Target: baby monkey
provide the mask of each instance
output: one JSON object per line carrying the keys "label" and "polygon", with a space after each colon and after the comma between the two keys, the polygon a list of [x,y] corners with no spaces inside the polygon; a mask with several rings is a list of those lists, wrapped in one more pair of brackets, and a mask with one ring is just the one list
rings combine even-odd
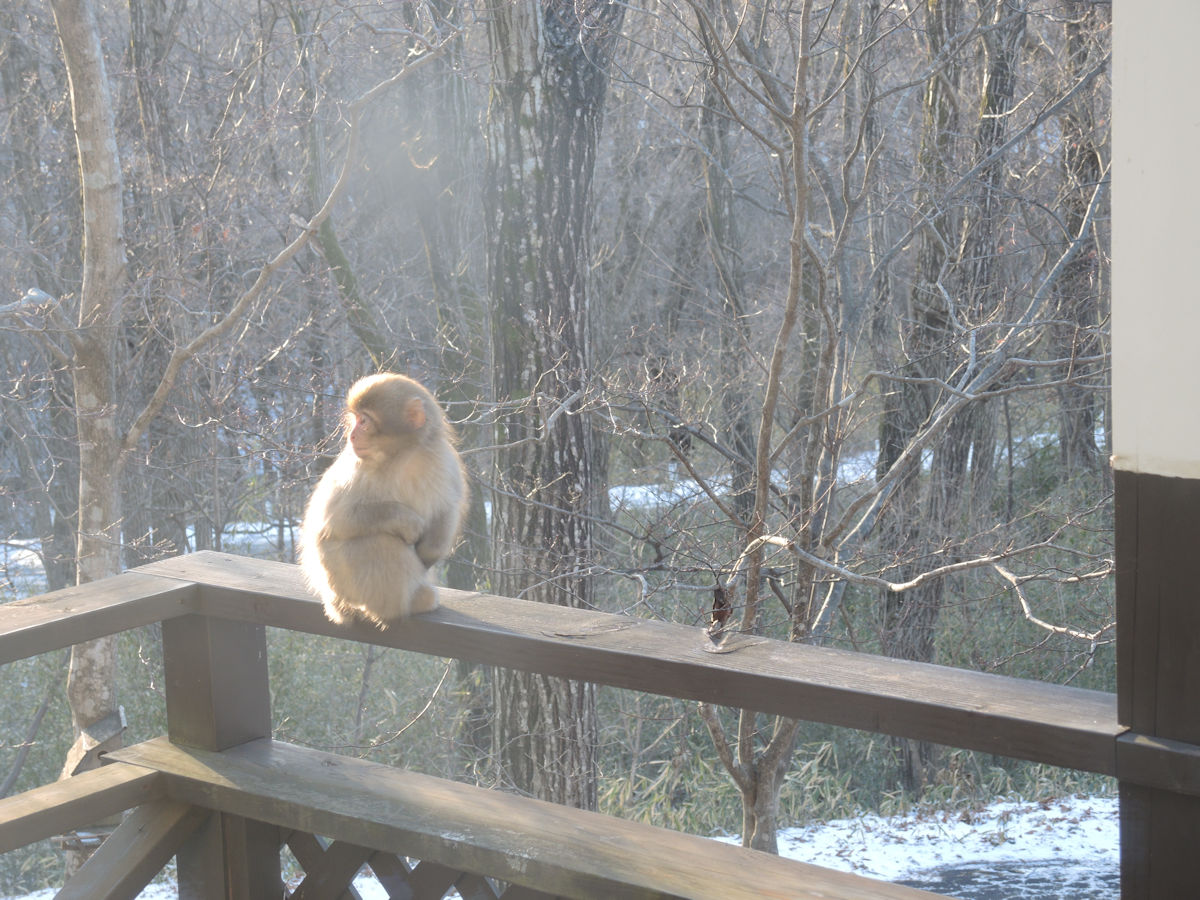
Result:
{"label": "baby monkey", "polygon": [[451,429],[433,395],[416,381],[399,374],[378,374],[357,380],[348,393],[346,420],[348,435],[344,448],[320,480],[308,504],[301,528],[300,563],[307,582],[323,601],[326,616],[337,624],[349,616],[359,616],[384,628],[411,615],[433,610],[439,601],[427,574],[430,567],[448,555],[456,541],[468,491]]}

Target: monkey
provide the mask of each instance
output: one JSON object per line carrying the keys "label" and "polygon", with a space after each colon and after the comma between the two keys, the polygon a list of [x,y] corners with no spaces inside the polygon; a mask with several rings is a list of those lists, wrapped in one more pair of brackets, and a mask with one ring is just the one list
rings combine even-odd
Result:
{"label": "monkey", "polygon": [[384,373],[358,379],[348,391],[344,424],[346,438],[342,451],[320,479],[308,503],[301,526],[299,556],[304,579],[322,601],[327,618],[338,625],[350,617],[360,617],[384,629],[415,614],[433,611],[439,602],[429,578],[428,569],[448,555],[457,540],[468,491],[453,431],[433,395],[417,381],[402,375]]}

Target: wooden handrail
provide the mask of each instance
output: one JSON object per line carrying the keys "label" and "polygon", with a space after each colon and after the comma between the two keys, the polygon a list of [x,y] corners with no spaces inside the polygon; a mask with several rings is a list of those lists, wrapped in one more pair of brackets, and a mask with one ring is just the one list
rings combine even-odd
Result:
{"label": "wooden handrail", "polygon": [[0,605],[0,665],[167,619],[186,613],[188,603],[199,594],[196,585],[175,582],[133,570],[110,578]]}
{"label": "wooden handrail", "polygon": [[1116,772],[1117,705],[1113,694],[841,650],[738,635],[718,648],[701,628],[486,595],[444,590],[442,608],[384,632],[366,624],[334,625],[327,621],[293,565],[203,551],[135,569],[197,587],[194,610],[203,614],[559,676],[613,686],[889,734],[1110,775]]}
{"label": "wooden handrail", "polygon": [[1117,709],[1113,694],[839,650],[736,635],[721,646],[715,645],[701,628],[535,603],[490,595],[444,590],[442,608],[385,632],[365,624],[335,625],[327,621],[293,565],[206,551],[162,561],[101,581],[0,606],[0,664],[187,613],[196,613],[507,667],[900,736],[1110,775],[1116,774]]}
{"label": "wooden handrail", "polygon": [[0,854],[105,819],[138,805],[163,796],[164,784],[161,776],[152,771],[139,771],[130,767],[102,767],[12,796],[0,799]]}
{"label": "wooden handrail", "polygon": [[[298,567],[209,551],[157,562],[103,581],[0,606],[0,664],[155,622],[162,622],[171,746],[190,745],[191,751],[228,753],[271,737],[264,627],[283,628],[670,696],[872,731],[1117,776],[1123,783],[1155,787],[1177,794],[1200,794],[1200,748],[1129,733],[1119,724],[1114,694],[736,634],[716,645],[702,629],[659,621],[534,603],[491,595],[444,590],[442,608],[385,631],[363,624],[333,625],[304,585]],[[0,804],[0,834],[11,842],[29,822],[39,823],[39,833],[102,807],[139,802],[140,793],[163,794],[162,783],[154,779],[123,779],[104,772],[42,788]],[[232,853],[254,859],[267,843],[239,799],[208,803],[199,795],[177,798],[231,815]],[[185,810],[161,808],[155,813],[162,839],[128,876],[138,881],[182,833]],[[220,848],[205,839],[184,845],[190,877],[208,877]],[[248,875],[272,886],[278,879],[278,865]],[[858,896],[849,882],[835,895]],[[336,807],[332,793],[319,807]],[[590,887],[580,896],[599,896]],[[348,825],[350,839],[362,838]]]}

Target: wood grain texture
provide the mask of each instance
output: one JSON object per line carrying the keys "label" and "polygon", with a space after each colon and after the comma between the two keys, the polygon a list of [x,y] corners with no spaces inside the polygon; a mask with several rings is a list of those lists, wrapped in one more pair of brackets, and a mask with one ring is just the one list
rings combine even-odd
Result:
{"label": "wood grain texture", "polygon": [[106,766],[15,795],[0,800],[0,854],[102,820],[165,795],[163,781],[156,773],[128,766]]}
{"label": "wood grain texture", "polygon": [[196,587],[132,571],[95,582],[0,605],[0,664],[24,658],[174,617],[188,611],[186,604],[198,594]]}
{"label": "wood grain texture", "polygon": [[271,734],[270,696],[265,627],[257,624],[206,616],[186,615],[163,623],[162,638],[168,733],[175,742],[208,749],[218,750]]}
{"label": "wood grain texture", "polygon": [[1196,549],[1200,544],[1200,480],[1120,472],[1115,474],[1115,507],[1118,560],[1117,597],[1120,690],[1123,696],[1122,721],[1136,732],[1200,745],[1200,606],[1194,568]]}
{"label": "wood grain texture", "polygon": [[[261,898],[284,897],[280,858],[283,836],[276,826],[224,814],[212,818],[218,820],[222,847],[223,880],[219,900],[257,900]],[[179,863],[191,853],[193,865],[201,862],[207,857],[203,849],[192,846],[193,840],[188,840],[177,855],[177,878],[182,896],[188,896],[183,889],[189,879]],[[191,893],[191,900],[200,900],[204,895],[203,891]]]}
{"label": "wood grain texture", "polygon": [[322,846],[315,836],[293,832],[287,841],[288,846],[305,872],[303,880],[293,893],[291,900],[362,900],[361,895],[351,884],[352,879],[372,855],[372,850],[337,840],[326,847]]}
{"label": "wood grain texture", "polygon": [[210,810],[171,800],[156,800],[135,809],[101,845],[56,895],[56,900],[133,900],[170,859],[182,842],[211,815]]}
{"label": "wood grain texture", "polygon": [[1114,474],[1117,567],[1118,681],[1120,721],[1133,729],[1117,743],[1118,777],[1121,783],[1121,846],[1122,896],[1133,900],[1200,896],[1200,735],[1200,613],[1194,568],[1195,551],[1200,542],[1200,480],[1117,470]]}
{"label": "wood grain texture", "polygon": [[199,584],[198,608],[208,614],[553,675],[889,734],[1107,774],[1115,774],[1116,698],[1111,694],[839,650],[738,635],[719,648],[697,627],[442,589],[442,608],[385,631],[363,624],[335,626],[324,618],[319,603],[306,591],[296,566],[207,552],[165,560],[137,570]]}
{"label": "wood grain texture", "polygon": [[915,900],[935,895],[796,862],[702,838],[401,770],[375,763],[327,754],[265,739],[218,753],[180,748],[161,738],[112,753],[119,761],[160,771],[167,777],[169,795],[175,799],[381,851],[405,854],[459,871],[476,872],[564,897],[608,899],[677,897],[704,900],[840,898],[844,900]]}
{"label": "wood grain texture", "polygon": [[1130,733],[1121,736],[1117,742],[1118,773],[1121,781],[1200,798],[1200,746],[1151,736]]}

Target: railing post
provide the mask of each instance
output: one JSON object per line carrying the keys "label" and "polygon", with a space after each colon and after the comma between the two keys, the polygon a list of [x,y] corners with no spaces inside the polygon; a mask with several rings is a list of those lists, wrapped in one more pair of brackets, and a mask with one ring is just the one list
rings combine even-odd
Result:
{"label": "railing post", "polygon": [[[1200,751],[1200,606],[1196,597],[1194,560],[1200,535],[1200,481],[1116,470],[1115,477],[1117,555],[1118,691],[1119,719],[1146,745],[1164,744],[1184,755]],[[1147,787],[1133,782],[1144,779],[1146,762],[1138,757],[1139,746],[1118,741],[1117,771],[1120,782],[1121,870],[1123,900],[1195,897],[1200,889],[1200,799],[1187,769],[1171,774],[1168,763],[1158,763],[1164,771],[1153,773],[1167,788]]]}
{"label": "railing post", "polygon": [[[248,741],[271,736],[271,723],[265,628],[259,625],[190,614],[162,622],[162,636],[169,740],[174,743],[214,751],[225,750]],[[180,900],[223,900],[237,897],[246,900],[282,896],[279,857],[281,837],[276,827],[224,814],[214,814],[200,831],[179,850],[177,860]]]}

